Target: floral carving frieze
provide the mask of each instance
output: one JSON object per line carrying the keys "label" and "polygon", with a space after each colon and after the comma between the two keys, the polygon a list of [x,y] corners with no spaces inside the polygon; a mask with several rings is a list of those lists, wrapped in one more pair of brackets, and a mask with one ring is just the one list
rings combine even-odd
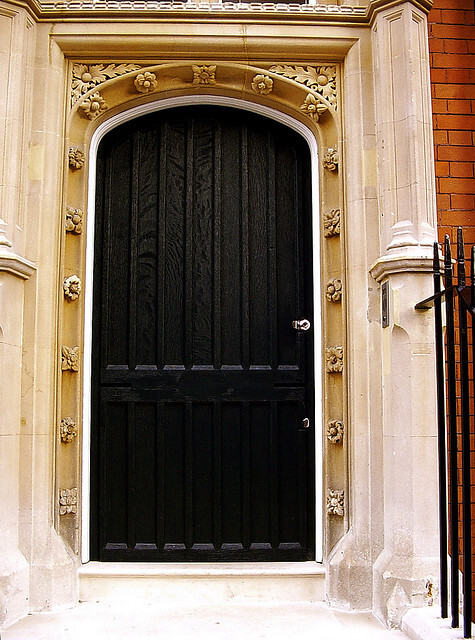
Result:
{"label": "floral carving frieze", "polygon": [[334,278],[329,281],[326,286],[326,300],[333,302],[340,302],[342,294],[342,280]]}
{"label": "floral carving frieze", "polygon": [[340,234],[340,209],[335,209],[324,213],[323,226],[324,236],[329,237]]}
{"label": "floral carving frieze", "polygon": [[67,207],[66,212],[65,227],[67,232],[77,234],[81,234],[82,230],[83,212],[77,208]]}
{"label": "floral carving frieze", "polygon": [[89,91],[110,79],[142,69],[140,65],[122,63],[124,64],[94,64],[90,65],[82,64],[73,64],[71,90],[71,104],[73,104]]}
{"label": "floral carving frieze", "polygon": [[327,373],[338,373],[342,372],[343,368],[343,348],[340,346],[331,346],[326,349],[326,369]]}
{"label": "floral carving frieze", "polygon": [[327,507],[327,514],[331,515],[344,516],[344,491],[330,490],[327,496],[326,509]]}
{"label": "floral carving frieze", "polygon": [[344,428],[342,420],[331,420],[328,424],[326,434],[327,438],[330,442],[334,444],[338,444],[342,442],[344,433]]}
{"label": "floral carving frieze", "polygon": [[193,77],[193,85],[216,85],[216,65],[192,65]]}
{"label": "floral carving frieze", "polygon": [[78,298],[81,291],[81,281],[77,275],[72,275],[65,279],[63,283],[63,287],[64,297],[68,300],[73,301]]}
{"label": "floral carving frieze", "polygon": [[66,417],[61,420],[60,425],[60,433],[61,441],[65,443],[69,443],[73,441],[73,440],[77,435],[77,428],[76,424],[70,417]]}
{"label": "floral carving frieze", "polygon": [[74,171],[81,169],[84,165],[85,161],[85,155],[83,151],[79,148],[70,148],[68,154],[69,167]]}
{"label": "floral carving frieze", "polygon": [[308,87],[313,91],[322,97],[336,110],[337,106],[336,67],[332,66],[316,66],[318,67],[306,66],[275,65],[270,67],[270,71],[288,78]]}
{"label": "floral carving frieze", "polygon": [[59,511],[60,515],[73,514],[77,514],[77,488],[71,488],[69,489],[60,489],[59,504],[60,504]]}
{"label": "floral carving frieze", "polygon": [[69,370],[75,372],[79,371],[79,346],[73,347],[61,346],[61,368],[64,372]]}
{"label": "floral carving frieze", "polygon": [[[232,63],[217,81],[217,64],[196,64],[172,62],[162,63],[147,67],[132,63],[74,64],[72,69],[71,90],[71,106],[79,106],[79,113],[93,121],[113,105],[114,98],[108,94],[102,95],[102,84],[130,73],[134,89],[141,94],[148,94],[160,89],[166,91],[177,83],[190,86],[190,69],[192,74],[191,79],[191,86],[202,88],[209,88],[217,84],[231,83],[232,88],[235,88],[237,77],[241,75],[240,81],[244,80],[247,91],[263,96],[276,92],[279,99],[290,97],[286,95],[284,83],[288,84],[287,91],[295,92],[296,85],[300,85],[303,96],[292,97],[293,105],[314,122],[318,122],[323,114],[329,111],[336,112],[338,100],[337,89],[337,65],[313,66],[306,66],[279,64],[264,68]],[[72,157],[70,161],[72,170],[80,168],[81,160],[76,161],[76,157]],[[157,69],[166,71],[159,81]],[[176,68],[176,73],[170,74],[167,69]],[[126,93],[130,96],[130,89]]]}

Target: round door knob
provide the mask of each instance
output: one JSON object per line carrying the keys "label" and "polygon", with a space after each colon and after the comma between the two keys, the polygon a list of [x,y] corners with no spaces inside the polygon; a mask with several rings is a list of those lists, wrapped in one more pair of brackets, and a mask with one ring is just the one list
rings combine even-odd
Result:
{"label": "round door knob", "polygon": [[307,319],[302,319],[300,320],[294,320],[292,323],[292,327],[297,330],[300,331],[306,331],[310,329],[311,325],[310,321]]}

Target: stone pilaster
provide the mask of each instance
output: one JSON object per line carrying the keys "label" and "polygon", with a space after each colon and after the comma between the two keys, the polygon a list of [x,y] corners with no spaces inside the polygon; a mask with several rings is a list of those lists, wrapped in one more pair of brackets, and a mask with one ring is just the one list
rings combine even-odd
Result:
{"label": "stone pilaster", "polygon": [[384,504],[384,545],[374,565],[373,580],[373,611],[390,626],[397,626],[408,608],[427,604],[427,583],[436,580],[438,548],[437,497],[437,456],[433,330],[431,313],[416,312],[413,305],[431,293],[432,244],[435,239],[435,206],[427,32],[425,13],[408,1],[380,11],[375,16],[373,26],[373,62],[375,87],[378,176],[378,202],[380,233],[380,255],[371,268],[371,275],[380,283],[387,281],[389,305],[389,325],[381,330],[382,338],[382,474],[380,479]]}

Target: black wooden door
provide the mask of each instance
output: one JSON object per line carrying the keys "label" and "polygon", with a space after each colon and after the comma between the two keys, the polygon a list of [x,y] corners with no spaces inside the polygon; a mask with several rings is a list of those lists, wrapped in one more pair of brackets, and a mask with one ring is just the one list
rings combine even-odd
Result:
{"label": "black wooden door", "polygon": [[264,117],[229,108],[196,106],[156,112],[116,128],[103,139],[98,155],[94,289],[91,523],[93,557],[104,561],[261,560],[305,560],[313,557],[314,501],[314,441],[312,419],[307,429],[302,420],[313,415],[313,333],[293,330],[292,320],[312,316],[312,273],[309,150],[303,139],[290,129]]}

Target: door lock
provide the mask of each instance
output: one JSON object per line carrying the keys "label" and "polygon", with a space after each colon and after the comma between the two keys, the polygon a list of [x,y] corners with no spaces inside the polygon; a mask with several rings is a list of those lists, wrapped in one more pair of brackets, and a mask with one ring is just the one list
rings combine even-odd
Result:
{"label": "door lock", "polygon": [[307,319],[302,319],[300,320],[294,320],[292,323],[292,327],[297,330],[300,331],[306,331],[310,329],[311,325],[310,321]]}

